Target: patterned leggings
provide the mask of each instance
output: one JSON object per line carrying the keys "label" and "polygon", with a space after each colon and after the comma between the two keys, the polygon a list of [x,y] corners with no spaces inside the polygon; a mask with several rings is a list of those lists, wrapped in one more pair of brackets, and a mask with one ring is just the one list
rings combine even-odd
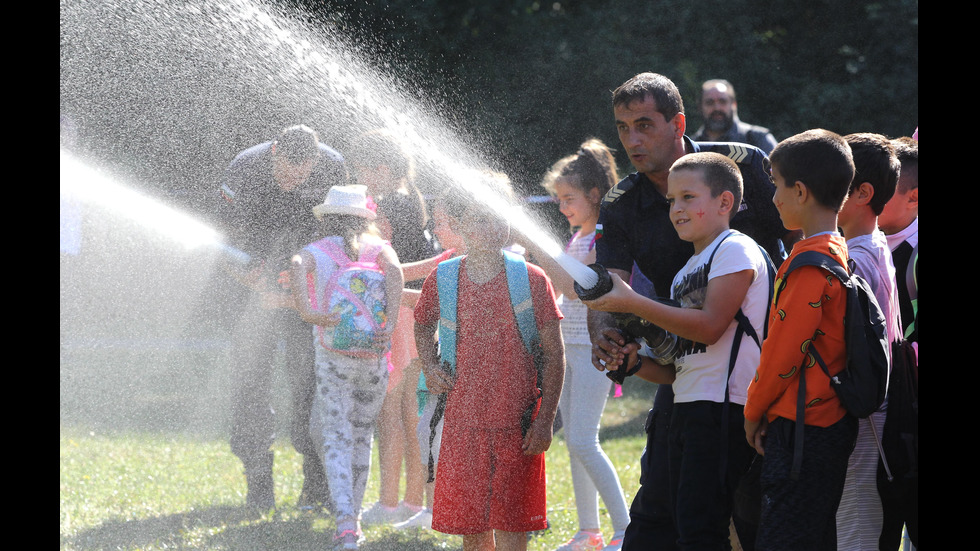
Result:
{"label": "patterned leggings", "polygon": [[316,347],[316,388],[310,423],[310,432],[324,465],[330,493],[336,508],[337,519],[356,519],[359,514],[369,475],[374,428],[385,396],[388,376],[386,357],[367,359],[351,358]]}

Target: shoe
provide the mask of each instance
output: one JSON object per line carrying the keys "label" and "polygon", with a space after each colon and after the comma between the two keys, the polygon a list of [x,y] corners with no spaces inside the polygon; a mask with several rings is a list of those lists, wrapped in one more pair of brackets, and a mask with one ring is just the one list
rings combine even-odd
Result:
{"label": "shoe", "polygon": [[394,529],[399,530],[415,528],[431,529],[432,517],[431,509],[425,508],[414,515],[407,520],[393,525]]}
{"label": "shoe", "polygon": [[582,530],[577,533],[566,543],[558,547],[556,551],[602,551],[604,546],[603,538],[601,533],[594,533]]}
{"label": "shoe", "polygon": [[407,520],[419,511],[407,506],[404,502],[400,502],[395,508],[389,508],[377,501],[370,507],[362,512],[361,517],[361,521],[362,525],[388,524],[396,524]]}
{"label": "shoe", "polygon": [[334,537],[334,549],[353,550],[358,549],[358,545],[364,541],[364,537],[359,531],[353,530],[345,530],[343,531],[339,531]]}
{"label": "shoe", "polygon": [[620,535],[621,536],[614,536],[612,540],[601,550],[603,551],[621,551],[623,545],[624,537]]}

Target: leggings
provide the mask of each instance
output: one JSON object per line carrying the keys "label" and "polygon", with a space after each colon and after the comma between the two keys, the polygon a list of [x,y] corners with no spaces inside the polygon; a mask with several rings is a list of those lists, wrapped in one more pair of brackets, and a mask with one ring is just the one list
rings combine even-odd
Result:
{"label": "leggings", "polygon": [[316,445],[318,454],[323,463],[330,494],[334,502],[337,519],[356,519],[359,514],[369,475],[374,428],[386,393],[388,374],[386,357],[367,359],[351,358],[316,347],[316,389],[310,423],[310,434]]}
{"label": "leggings", "polygon": [[566,349],[566,373],[559,404],[570,460],[573,487],[580,529],[595,529],[600,527],[599,520],[598,497],[601,496],[611,517],[614,532],[624,531],[630,520],[628,506],[617,474],[611,462],[602,449],[599,440],[600,421],[612,383],[603,373],[595,369],[591,363],[591,349],[589,345],[567,344]]}

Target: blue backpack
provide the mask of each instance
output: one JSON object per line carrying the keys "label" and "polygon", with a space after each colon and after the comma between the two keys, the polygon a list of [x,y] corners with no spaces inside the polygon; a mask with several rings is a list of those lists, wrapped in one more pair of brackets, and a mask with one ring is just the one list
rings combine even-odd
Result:
{"label": "blue backpack", "polygon": [[[526,262],[520,255],[503,250],[508,290],[515,317],[525,348],[534,359],[537,375],[537,395],[541,397],[541,382],[543,365],[539,337],[536,324]],[[438,263],[436,274],[440,308],[440,318],[438,327],[439,345],[439,353],[443,367],[448,373],[455,375],[456,368],[457,308],[459,272],[462,256]],[[439,394],[435,412],[430,423],[430,450],[436,434],[436,429],[444,414],[447,394]],[[536,400],[525,410],[521,420],[522,435],[530,426],[536,405]],[[428,462],[428,482],[434,481],[434,459],[430,451]]]}

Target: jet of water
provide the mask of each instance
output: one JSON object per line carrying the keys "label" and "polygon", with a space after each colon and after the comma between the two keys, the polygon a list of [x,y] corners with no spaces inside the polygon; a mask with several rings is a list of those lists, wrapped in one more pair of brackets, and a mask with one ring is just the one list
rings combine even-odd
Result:
{"label": "jet of water", "polygon": [[211,247],[220,251],[229,258],[246,265],[250,257],[246,253],[224,243],[220,233],[194,217],[173,208],[158,200],[140,193],[120,183],[102,170],[83,162],[62,148],[60,154],[60,181],[61,195],[105,208],[118,215],[131,219],[156,234],[167,237],[189,250],[201,247]]}

